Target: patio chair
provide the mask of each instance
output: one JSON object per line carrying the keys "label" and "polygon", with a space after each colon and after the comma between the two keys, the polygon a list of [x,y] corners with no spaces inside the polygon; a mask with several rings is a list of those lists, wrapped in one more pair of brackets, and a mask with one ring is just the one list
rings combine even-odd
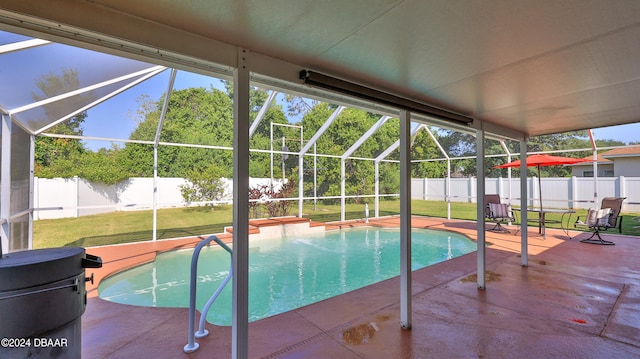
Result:
{"label": "patio chair", "polygon": [[600,231],[605,231],[611,228],[618,228],[619,233],[621,233],[622,217],[619,216],[622,204],[626,197],[607,197],[602,199],[601,209],[590,208],[584,222],[578,218],[574,226],[576,227],[580,226],[589,228],[595,232],[588,238],[580,241],[584,243],[607,245],[614,245],[614,242],[602,239],[600,235]]}
{"label": "patio chair", "polygon": [[502,203],[498,194],[485,194],[484,197],[485,211],[484,215],[486,220],[495,223],[495,226],[488,231],[501,232],[508,232],[510,231],[502,226],[502,222],[514,222],[515,218],[510,205]]}

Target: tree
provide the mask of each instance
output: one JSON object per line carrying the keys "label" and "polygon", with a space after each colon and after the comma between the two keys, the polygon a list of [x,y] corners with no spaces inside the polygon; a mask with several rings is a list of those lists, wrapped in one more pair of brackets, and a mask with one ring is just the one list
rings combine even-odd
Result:
{"label": "tree", "polygon": [[[72,177],[78,174],[76,164],[80,155],[84,153],[85,149],[81,141],[77,139],[37,136],[35,140],[35,176],[48,178],[55,177]],[[39,101],[79,89],[80,85],[77,70],[63,68],[60,74],[50,73],[43,75],[35,82],[41,94],[32,93],[33,101]],[[83,135],[81,126],[87,115],[83,112],[47,130],[48,133],[63,135]],[[47,121],[57,120],[69,114],[64,102],[58,101],[44,106]],[[81,100],[88,103],[91,98],[90,94],[85,94],[86,99]]]}
{"label": "tree", "polygon": [[[411,148],[411,159],[414,160],[441,159],[444,157],[431,137],[426,131],[422,130],[415,135]],[[412,176],[418,178],[444,178],[447,174],[447,167],[446,160],[439,160],[441,161],[418,162],[412,162],[411,169]]]}

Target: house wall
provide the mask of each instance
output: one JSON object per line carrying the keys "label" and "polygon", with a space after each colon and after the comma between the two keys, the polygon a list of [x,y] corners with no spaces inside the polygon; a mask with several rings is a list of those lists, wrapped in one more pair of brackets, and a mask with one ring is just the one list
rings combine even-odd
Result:
{"label": "house wall", "polygon": [[614,161],[614,172],[616,176],[640,177],[640,157],[617,157]]}
{"label": "house wall", "polygon": [[[572,176],[581,177],[585,177],[584,174],[585,171],[593,171],[593,164],[587,165],[571,165],[572,172]],[[598,177],[605,177],[605,171],[615,171],[613,163],[608,163],[606,164],[598,164],[597,168],[598,170]],[[617,175],[617,172],[614,172],[614,175]],[[640,174],[636,175],[640,177]]]}

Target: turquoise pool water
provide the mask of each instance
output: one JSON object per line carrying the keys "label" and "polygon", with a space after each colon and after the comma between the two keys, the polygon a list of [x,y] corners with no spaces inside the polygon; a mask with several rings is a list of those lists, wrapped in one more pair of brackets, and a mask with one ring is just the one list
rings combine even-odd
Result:
{"label": "turquoise pool water", "polygon": [[[399,231],[391,229],[368,228],[336,231],[286,238],[254,240],[250,243],[249,258],[249,320],[253,321],[287,311],[378,282],[399,275]],[[107,278],[100,283],[99,296],[108,301],[141,306],[174,307],[188,307],[189,293],[189,272],[193,250],[181,250],[159,254],[154,262],[142,265]],[[412,234],[412,266],[414,270],[453,258],[476,250],[476,243],[464,236],[450,232],[413,229]],[[198,265],[197,309],[201,310],[208,299],[228,274],[230,263],[230,254],[216,245],[202,249]],[[231,281],[212,306],[207,318],[209,322],[220,325],[231,325]]]}

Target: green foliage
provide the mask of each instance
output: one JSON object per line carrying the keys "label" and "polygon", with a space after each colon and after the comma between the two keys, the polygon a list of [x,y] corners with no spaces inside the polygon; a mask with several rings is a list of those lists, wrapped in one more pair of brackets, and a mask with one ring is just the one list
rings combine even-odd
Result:
{"label": "green foliage", "polygon": [[[180,186],[181,193],[185,202],[187,203],[196,202],[210,202],[220,200],[224,192],[224,182],[221,178],[221,175],[224,171],[215,164],[212,164],[203,169],[193,169],[188,171],[185,179],[189,182],[188,183]],[[207,203],[208,206],[213,207],[214,203]]]}
{"label": "green foliage", "polygon": [[120,166],[120,151],[118,147],[113,147],[110,149],[101,149],[97,152],[88,151],[80,158],[80,167],[79,176],[89,181],[111,185],[116,184],[129,178],[129,174]]}
{"label": "green foliage", "polygon": [[[419,160],[440,159],[444,156],[440,151],[430,135],[426,131],[422,130],[415,135],[411,149],[411,156],[412,160]],[[447,165],[446,161],[438,160],[439,161],[419,162],[413,163],[411,167],[412,177],[419,178],[442,178],[447,176]]]}
{"label": "green foliage", "polygon": [[[79,158],[86,150],[79,139],[37,136],[35,140],[35,176],[46,178],[61,177],[69,178],[78,175],[77,171]],[[39,101],[75,90],[79,88],[78,72],[71,69],[63,68],[60,74],[50,73],[42,75],[35,83],[41,94],[32,94],[33,101]],[[46,131],[51,134],[68,135],[82,135],[82,124],[86,117],[86,113],[81,113],[57,125]],[[45,107],[46,118],[57,119],[67,115],[65,106],[57,101]],[[88,101],[92,99],[90,93],[78,101]]]}

